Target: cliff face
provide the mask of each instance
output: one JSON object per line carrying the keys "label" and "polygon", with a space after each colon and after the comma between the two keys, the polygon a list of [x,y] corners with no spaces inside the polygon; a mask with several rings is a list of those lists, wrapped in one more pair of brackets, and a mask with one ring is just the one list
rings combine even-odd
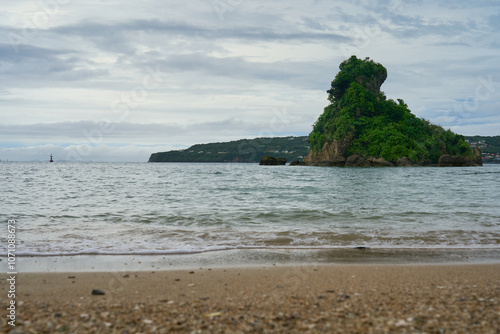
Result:
{"label": "cliff face", "polygon": [[306,164],[318,166],[344,166],[346,163],[345,153],[351,142],[351,137],[347,137],[338,140],[334,138],[334,140],[325,142],[325,143],[322,149],[319,153],[310,150],[304,161]]}
{"label": "cliff face", "polygon": [[388,100],[380,89],[387,76],[387,71],[383,66],[368,59],[361,60],[353,56],[339,65],[340,71],[332,82],[328,98],[331,103],[317,120],[309,137],[309,152],[304,162],[309,165],[332,166],[414,166],[419,165],[464,166],[483,165],[477,151],[473,152],[470,146],[463,137],[414,116],[403,101]]}

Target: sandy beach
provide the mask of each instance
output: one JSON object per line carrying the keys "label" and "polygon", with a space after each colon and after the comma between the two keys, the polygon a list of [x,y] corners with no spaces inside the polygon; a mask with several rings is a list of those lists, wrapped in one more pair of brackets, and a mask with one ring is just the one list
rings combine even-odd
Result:
{"label": "sandy beach", "polygon": [[[10,333],[292,333],[500,333],[500,264],[434,265],[358,265],[275,266],[214,268],[200,268],[193,270],[110,272],[46,273],[19,273],[16,282],[16,327],[9,326],[6,315],[1,318],[1,332]],[[2,315],[6,313],[8,284],[4,274],[0,283]]]}

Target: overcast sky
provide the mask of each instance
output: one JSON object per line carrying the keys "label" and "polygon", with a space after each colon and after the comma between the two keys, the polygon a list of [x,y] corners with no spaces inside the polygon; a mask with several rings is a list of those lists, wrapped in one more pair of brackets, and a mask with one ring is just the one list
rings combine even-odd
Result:
{"label": "overcast sky", "polygon": [[387,67],[388,77],[382,89],[390,99],[403,98],[414,114],[464,135],[500,135],[500,4],[499,0],[469,1],[372,0],[316,1],[206,0],[202,1],[146,0],[141,1],[123,0],[19,0],[3,1],[0,19],[0,160],[47,160],[50,153],[58,160],[109,161],[146,161],[151,153],[188,147],[193,144],[269,136],[308,135],[315,121],[328,103],[326,91],[338,71],[338,65],[353,54],[361,58],[369,57]]}

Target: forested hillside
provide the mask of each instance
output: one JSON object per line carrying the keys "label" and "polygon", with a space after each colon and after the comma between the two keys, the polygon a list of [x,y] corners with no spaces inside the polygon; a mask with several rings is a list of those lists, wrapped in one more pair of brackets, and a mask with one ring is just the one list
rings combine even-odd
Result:
{"label": "forested hillside", "polygon": [[194,145],[185,150],[181,150],[155,153],[151,155],[149,162],[249,162],[251,163],[260,162],[261,158],[267,155],[278,157],[285,158],[289,161],[300,160],[307,154],[308,149],[307,136],[302,137],[281,137],[267,138],[245,139],[235,141],[219,143],[200,144]]}

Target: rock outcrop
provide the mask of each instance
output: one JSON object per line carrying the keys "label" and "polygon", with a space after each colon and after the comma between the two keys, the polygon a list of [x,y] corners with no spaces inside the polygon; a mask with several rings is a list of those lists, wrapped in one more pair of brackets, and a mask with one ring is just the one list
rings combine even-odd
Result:
{"label": "rock outcrop", "polygon": [[287,159],[283,158],[277,158],[270,156],[264,156],[261,160],[259,164],[260,165],[284,165],[287,163]]}
{"label": "rock outcrop", "polygon": [[396,165],[399,167],[411,167],[418,164],[413,162],[407,157],[402,157],[404,158],[400,158],[396,161]]}
{"label": "rock outcrop", "polygon": [[291,166],[302,166],[306,165],[303,161],[295,160],[291,162],[290,165]]}
{"label": "rock outcrop", "polygon": [[371,157],[366,158],[360,155],[355,154],[348,157],[346,160],[345,166],[348,167],[393,167],[394,165],[393,163],[389,162],[383,158],[379,158]]}
{"label": "rock outcrop", "polygon": [[466,158],[461,156],[442,155],[439,159],[438,164],[439,167],[462,167],[467,166],[468,162]]}
{"label": "rock outcrop", "polygon": [[454,156],[447,155],[443,155],[439,158],[438,165],[440,167],[455,167],[478,166],[483,166],[480,149],[477,146],[475,149],[475,153],[474,157]]}
{"label": "rock outcrop", "polygon": [[378,158],[371,157],[367,159],[367,163],[372,167],[392,167],[395,165],[381,157],[379,158]]}
{"label": "rock outcrop", "polygon": [[316,154],[314,151],[310,150],[304,161],[305,164],[319,166],[334,166],[338,167],[345,166],[346,160],[345,153],[350,144],[351,138],[348,136],[341,140],[337,140],[329,141],[325,143],[321,152]]}
{"label": "rock outcrop", "polygon": [[366,160],[363,156],[355,154],[356,155],[352,155],[347,158],[345,166],[348,167],[367,167]]}

